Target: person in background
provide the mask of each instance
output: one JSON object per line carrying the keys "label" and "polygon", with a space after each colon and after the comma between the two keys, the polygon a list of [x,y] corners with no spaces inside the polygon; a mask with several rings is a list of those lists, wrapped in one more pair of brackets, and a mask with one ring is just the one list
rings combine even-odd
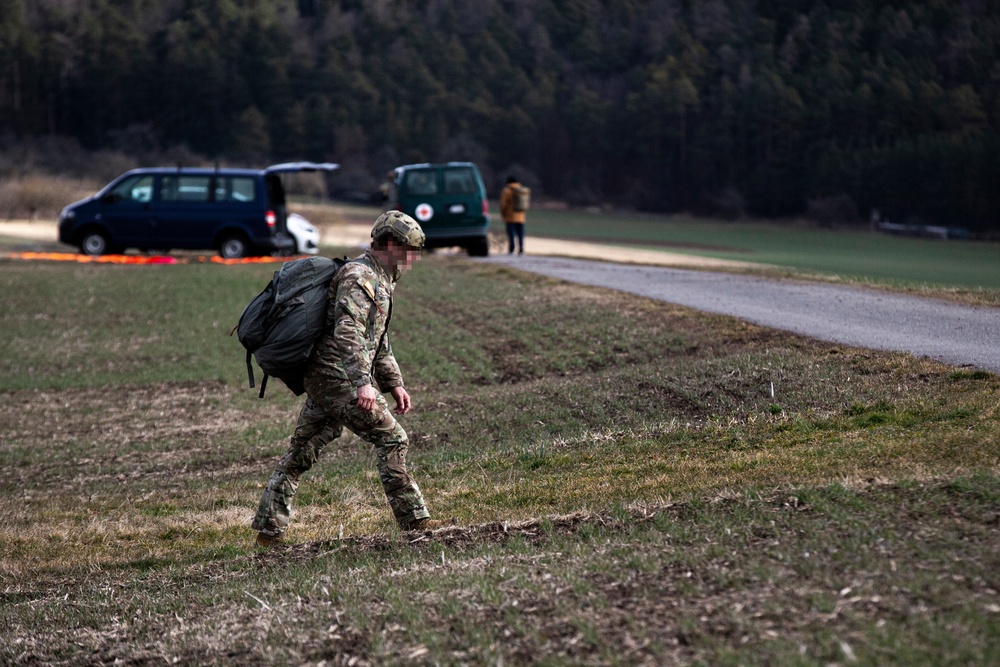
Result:
{"label": "person in background", "polygon": [[506,228],[508,239],[508,254],[513,254],[515,250],[515,240],[517,246],[518,254],[523,255],[524,251],[524,230],[526,219],[526,212],[522,207],[517,205],[517,192],[521,186],[515,174],[507,177],[505,186],[500,196],[500,212]]}
{"label": "person in background", "polygon": [[385,179],[379,187],[379,188],[376,196],[384,211],[387,207],[393,206],[391,201],[393,194],[393,190],[395,183],[396,173],[394,170],[387,173]]}

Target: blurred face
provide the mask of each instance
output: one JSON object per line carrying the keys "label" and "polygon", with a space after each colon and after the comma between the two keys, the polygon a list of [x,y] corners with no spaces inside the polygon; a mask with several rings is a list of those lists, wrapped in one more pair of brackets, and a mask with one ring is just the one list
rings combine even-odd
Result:
{"label": "blurred face", "polygon": [[421,256],[421,250],[400,244],[394,239],[390,239],[387,248],[393,268],[399,275],[411,269]]}

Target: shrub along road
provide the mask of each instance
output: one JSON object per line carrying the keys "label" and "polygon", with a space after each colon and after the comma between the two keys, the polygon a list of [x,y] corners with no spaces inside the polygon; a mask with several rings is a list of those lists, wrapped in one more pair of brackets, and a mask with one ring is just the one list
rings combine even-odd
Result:
{"label": "shrub along road", "polygon": [[613,289],[709,312],[734,316],[758,324],[841,344],[882,350],[901,351],[951,364],[1000,372],[1000,308],[966,306],[935,299],[896,294],[859,287],[763,278],[756,276],[530,255],[522,256],[497,255],[484,260],[576,283]]}

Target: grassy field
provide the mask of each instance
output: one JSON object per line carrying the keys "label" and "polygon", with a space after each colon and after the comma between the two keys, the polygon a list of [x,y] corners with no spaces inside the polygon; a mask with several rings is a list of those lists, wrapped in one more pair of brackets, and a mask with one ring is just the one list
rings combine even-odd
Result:
{"label": "grassy field", "polygon": [[403,536],[391,522],[369,448],[350,435],[331,445],[300,487],[288,547],[258,552],[249,525],[262,485],[285,448],[300,401],[275,382],[264,401],[246,386],[242,347],[228,335],[245,303],[268,281],[274,265],[126,266],[1,260],[0,372],[0,621],[0,664],[307,664],[987,665],[1000,663],[1000,378],[905,356],[832,345],[610,291],[581,287],[447,256],[429,256],[398,287],[392,342],[416,405],[402,421],[411,439],[410,464],[436,517],[455,517],[458,525],[432,533]]}
{"label": "grassy field", "polygon": [[[833,230],[801,225],[758,222],[733,223],[678,216],[664,216],[622,213],[607,214],[565,210],[538,210],[530,212],[527,233],[540,236],[604,242],[726,259],[767,264],[794,270],[898,285],[937,286],[1000,289],[1000,244],[981,242],[894,237],[863,230]],[[497,231],[503,231],[498,220],[494,225]]]}

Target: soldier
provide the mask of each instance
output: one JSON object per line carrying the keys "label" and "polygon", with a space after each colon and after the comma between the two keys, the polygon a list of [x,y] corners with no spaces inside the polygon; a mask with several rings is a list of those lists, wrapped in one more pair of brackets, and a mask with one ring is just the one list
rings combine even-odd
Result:
{"label": "soldier", "polygon": [[412,404],[389,342],[387,330],[391,314],[393,289],[398,278],[418,260],[426,237],[416,221],[399,211],[388,211],[379,217],[372,228],[372,247],[358,258],[342,267],[331,282],[326,330],[317,342],[305,372],[304,383],[307,395],[287,452],[283,455],[264,490],[252,526],[258,532],[257,544],[265,548],[280,542],[290,520],[293,497],[300,478],[316,462],[323,448],[347,428],[374,446],[382,484],[398,526],[407,531],[439,527],[443,522],[430,519],[420,490],[406,470],[407,435],[393,416],[380,390],[390,392],[395,402],[395,414],[406,414]]}
{"label": "soldier", "polygon": [[387,172],[384,182],[379,187],[379,192],[378,196],[383,207],[389,205],[392,194],[393,186],[395,185],[396,173],[394,170]]}

